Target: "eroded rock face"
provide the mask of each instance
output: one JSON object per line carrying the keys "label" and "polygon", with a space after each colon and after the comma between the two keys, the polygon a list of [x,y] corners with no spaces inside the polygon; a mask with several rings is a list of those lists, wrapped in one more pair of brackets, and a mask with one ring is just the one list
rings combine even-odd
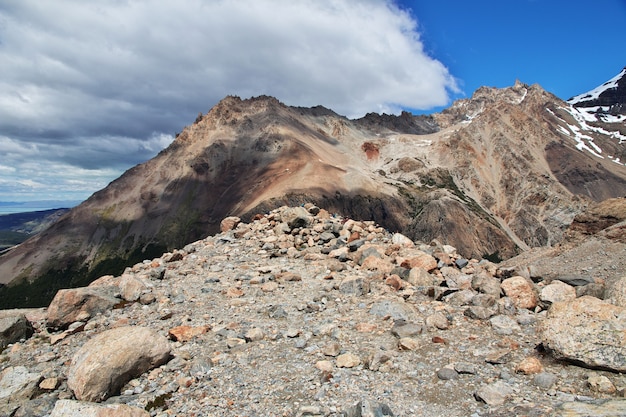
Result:
{"label": "eroded rock face", "polygon": [[552,352],[555,357],[581,363],[590,367],[608,369],[620,372],[626,371],[626,309],[608,303],[591,296],[584,296],[572,301],[558,302],[554,303],[548,311],[546,319],[543,323],[541,333],[544,346]]}
{"label": "eroded rock face", "polygon": [[120,388],[130,379],[139,375],[148,370],[167,362],[170,355],[170,347],[166,338],[145,327],[132,327],[128,326],[109,330],[99,334],[90,340],[77,352],[72,361],[68,374],[68,385],[78,400],[99,402],[119,392]]}

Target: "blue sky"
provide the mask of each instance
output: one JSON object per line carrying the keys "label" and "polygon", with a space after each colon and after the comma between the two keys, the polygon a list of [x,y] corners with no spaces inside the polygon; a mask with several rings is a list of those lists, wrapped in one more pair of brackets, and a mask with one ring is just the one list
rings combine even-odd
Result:
{"label": "blue sky", "polygon": [[306,106],[322,105],[348,117],[359,117],[368,112],[398,113],[404,109],[421,113],[440,111],[455,99],[469,97],[479,86],[507,87],[517,79],[529,84],[536,83],[564,99],[587,91],[615,76],[626,64],[626,0],[575,1],[551,0],[485,1],[417,0],[178,0],[100,1],[60,0],[7,0],[0,4],[0,201],[83,200],[133,166],[149,159],[171,143],[175,134],[193,122],[199,112],[205,113],[226,95],[252,96],[272,94],[287,105]]}
{"label": "blue sky", "polygon": [[459,86],[467,96],[481,86],[507,87],[513,84],[516,79],[528,84],[536,83],[563,99],[588,91],[617,74],[626,64],[626,0],[583,1],[579,0],[507,0],[501,1],[481,0],[465,1],[461,0],[411,1],[404,0],[398,3],[404,8],[409,9],[418,22],[418,30],[427,53],[442,62],[459,82]]}

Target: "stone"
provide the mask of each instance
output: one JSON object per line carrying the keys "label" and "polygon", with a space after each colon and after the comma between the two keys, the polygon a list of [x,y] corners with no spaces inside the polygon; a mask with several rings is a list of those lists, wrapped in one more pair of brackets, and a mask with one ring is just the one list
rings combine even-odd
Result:
{"label": "stone", "polygon": [[556,383],[558,379],[557,375],[551,373],[545,372],[540,372],[534,376],[532,380],[532,384],[540,388],[549,389]]}
{"label": "stone", "polygon": [[323,372],[328,372],[328,373],[332,372],[334,368],[332,362],[327,360],[320,360],[322,361],[317,361],[315,365],[316,368]]}
{"label": "stone", "polygon": [[626,309],[606,302],[590,296],[584,296],[571,301],[553,303],[540,326],[539,331],[545,348],[557,358],[578,362],[590,367],[607,369],[622,372],[626,371]]}
{"label": "stone", "polygon": [[6,367],[0,374],[0,404],[16,402],[23,400],[28,400],[34,397],[37,393],[39,389],[39,383],[44,379],[39,373],[28,371],[30,370],[23,366]]}
{"label": "stone", "polygon": [[97,287],[86,287],[70,289],[62,289],[58,291],[48,307],[47,327],[58,329],[66,328],[71,323],[79,321],[86,321],[98,314],[110,310],[121,301],[113,295],[117,287],[102,286],[104,287],[95,286]]}
{"label": "stone", "polygon": [[409,337],[403,337],[405,338],[400,338],[398,341],[398,346],[400,350],[410,351],[418,349],[421,345],[419,341],[419,340]]}
{"label": "stone", "polygon": [[241,221],[242,220],[238,217],[234,216],[230,216],[225,218],[220,222],[220,231],[223,233],[234,229],[238,226]]}
{"label": "stone", "polygon": [[515,368],[515,372],[520,373],[527,375],[531,375],[536,374],[543,372],[543,367],[540,361],[535,357],[527,357],[520,362]]}
{"label": "stone", "polygon": [[401,263],[401,266],[408,269],[416,268],[420,268],[424,269],[429,272],[437,268],[437,260],[432,256],[423,252],[419,252],[410,258],[407,259]]}
{"label": "stone", "polygon": [[22,339],[27,339],[33,334],[34,330],[31,324],[23,314],[17,314],[4,317],[0,317],[0,352],[10,344],[20,341]]}
{"label": "stone", "polygon": [[425,269],[420,267],[410,268],[407,280],[411,285],[420,287],[421,286],[427,287],[435,285],[438,285],[438,280]]}
{"label": "stone", "polygon": [[516,276],[502,280],[501,287],[506,296],[513,300],[515,307],[519,308],[534,309],[538,303],[538,298],[535,292],[533,283],[529,279],[519,276]]}
{"label": "stone", "polygon": [[448,329],[450,324],[446,315],[441,312],[436,312],[426,317],[426,323],[427,327],[442,330]]}
{"label": "stone", "polygon": [[490,406],[496,406],[504,404],[508,398],[508,397],[512,395],[514,391],[508,384],[503,381],[497,381],[493,383],[482,387],[474,394],[476,399],[484,402]]}
{"label": "stone", "polygon": [[399,233],[394,233],[391,240],[392,244],[395,244],[406,247],[411,247],[415,246],[414,242],[409,238]]}
{"label": "stone", "polygon": [[463,258],[460,258],[454,261],[455,265],[460,269],[464,268],[468,265],[469,261],[468,260]]}
{"label": "stone", "polygon": [[361,359],[357,355],[350,353],[346,353],[339,355],[336,359],[336,366],[340,368],[352,368],[357,366],[361,364]]}
{"label": "stone", "polygon": [[415,317],[415,312],[411,306],[403,302],[388,300],[383,300],[372,305],[369,313],[381,317],[389,317],[395,320],[411,321]]}
{"label": "stone", "polygon": [[60,385],[61,381],[56,377],[49,377],[51,378],[46,378],[42,380],[39,384],[39,388],[46,391],[52,391],[54,390]]}
{"label": "stone", "polygon": [[607,295],[607,301],[608,301],[617,306],[624,307],[626,308],[626,276],[623,276],[615,282],[612,286],[608,288]]}
{"label": "stone", "polygon": [[138,327],[126,326],[105,331],[97,335],[85,343],[73,357],[68,373],[67,384],[78,400],[98,402],[118,393],[121,387],[131,379],[151,369],[167,362],[170,356],[170,347],[166,338],[145,327]]}
{"label": "stone", "polygon": [[464,311],[464,315],[474,319],[486,320],[493,316],[497,313],[496,309],[479,306],[471,306]]}
{"label": "stone", "polygon": [[557,409],[555,415],[562,417],[607,417],[626,416],[626,400],[604,400],[604,401],[589,403],[590,402],[575,401],[562,403]]}
{"label": "stone", "polygon": [[370,289],[369,283],[362,277],[356,276],[345,278],[339,285],[339,291],[344,294],[349,295],[361,296],[368,293]]}
{"label": "stone", "polygon": [[391,330],[391,333],[398,338],[400,338],[416,336],[422,333],[423,329],[421,325],[415,323],[409,322],[402,320],[396,320]]}
{"label": "stone", "polygon": [[246,341],[251,342],[260,341],[264,339],[265,335],[262,329],[256,327],[248,330],[244,336]]}
{"label": "stone", "polygon": [[508,316],[504,315],[497,315],[490,318],[489,320],[493,330],[496,334],[503,335],[508,335],[520,332],[521,328],[517,322],[517,321]]}
{"label": "stone", "polygon": [[476,366],[474,364],[466,362],[459,362],[454,364],[454,369],[460,374],[473,374],[471,375],[477,374],[478,371]]}
{"label": "stone", "polygon": [[501,284],[500,280],[492,276],[485,271],[480,271],[482,272],[477,273],[472,276],[472,288],[477,291],[481,293],[491,295],[495,297],[495,298],[499,298],[501,293]]}
{"label": "stone", "polygon": [[289,227],[291,229],[308,227],[312,220],[312,216],[310,214],[305,208],[301,207],[288,207],[281,212],[281,217],[282,221],[286,223]]}
{"label": "stone", "polygon": [[599,375],[595,376],[590,376],[587,381],[587,383],[591,390],[596,392],[608,394],[613,394],[617,391],[616,388],[609,378],[603,375]]}
{"label": "stone", "polygon": [[347,417],[393,417],[394,415],[390,407],[385,404],[376,403],[366,400],[362,400],[353,406],[348,408],[339,415]]}
{"label": "stone", "polygon": [[339,355],[341,351],[341,347],[339,343],[335,342],[330,342],[323,347],[322,352],[324,355],[328,356],[335,357]]}
{"label": "stone", "polygon": [[124,300],[133,302],[138,300],[145,291],[147,291],[147,287],[143,281],[137,278],[131,274],[123,274],[120,279],[119,284],[121,295]]}
{"label": "stone", "polygon": [[541,289],[539,295],[539,299],[545,303],[551,303],[563,301],[568,301],[572,300],[576,298],[576,289],[572,286],[562,282],[563,281],[555,280],[549,284]]}
{"label": "stone", "polygon": [[57,401],[49,417],[149,417],[150,413],[143,409],[136,407],[123,404],[97,404],[66,399],[62,399]]}
{"label": "stone", "polygon": [[440,369],[436,372],[437,377],[441,380],[449,380],[458,379],[459,375],[459,373],[454,369],[453,369],[445,367]]}
{"label": "stone", "polygon": [[210,326],[206,325],[202,326],[196,326],[194,327],[186,325],[182,325],[173,328],[168,331],[168,337],[175,341],[186,342],[198,336],[208,332],[210,330]]}

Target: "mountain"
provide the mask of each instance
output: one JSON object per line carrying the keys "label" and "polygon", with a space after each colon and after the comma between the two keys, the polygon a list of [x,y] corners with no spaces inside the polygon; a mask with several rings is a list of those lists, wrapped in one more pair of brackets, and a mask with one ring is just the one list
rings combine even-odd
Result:
{"label": "mountain", "polygon": [[590,91],[571,98],[567,101],[572,105],[589,113],[595,115],[598,120],[610,121],[616,119],[622,121],[626,119],[626,66],[620,73],[608,81]]}
{"label": "mountain", "polygon": [[623,121],[593,122],[580,110],[540,88],[517,82],[511,87],[501,89],[484,87],[440,113],[427,116],[371,114],[353,121],[320,106],[311,108],[290,107],[269,96],[246,99],[227,97],[181,132],[169,147],[147,163],[138,165],[62,217],[49,228],[0,257],[0,305],[46,305],[59,288],[83,285],[102,275],[121,273],[124,267],[218,232],[222,218],[235,215],[246,221],[279,206],[311,202],[329,211],[357,219],[373,220],[392,231],[400,231],[411,238],[451,244],[467,256],[497,260],[509,258],[532,247],[550,246],[559,242],[570,223],[590,202],[626,195],[626,168],[623,142],[626,127]]}

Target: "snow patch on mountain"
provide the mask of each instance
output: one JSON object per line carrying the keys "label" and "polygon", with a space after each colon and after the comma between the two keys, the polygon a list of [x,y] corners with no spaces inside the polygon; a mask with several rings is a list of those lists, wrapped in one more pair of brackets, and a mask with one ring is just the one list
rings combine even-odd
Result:
{"label": "snow patch on mountain", "polygon": [[574,105],[578,103],[596,99],[604,92],[610,89],[616,89],[621,78],[626,75],[626,67],[620,73],[608,81],[601,85],[587,92],[574,97],[568,100],[568,103]]}

